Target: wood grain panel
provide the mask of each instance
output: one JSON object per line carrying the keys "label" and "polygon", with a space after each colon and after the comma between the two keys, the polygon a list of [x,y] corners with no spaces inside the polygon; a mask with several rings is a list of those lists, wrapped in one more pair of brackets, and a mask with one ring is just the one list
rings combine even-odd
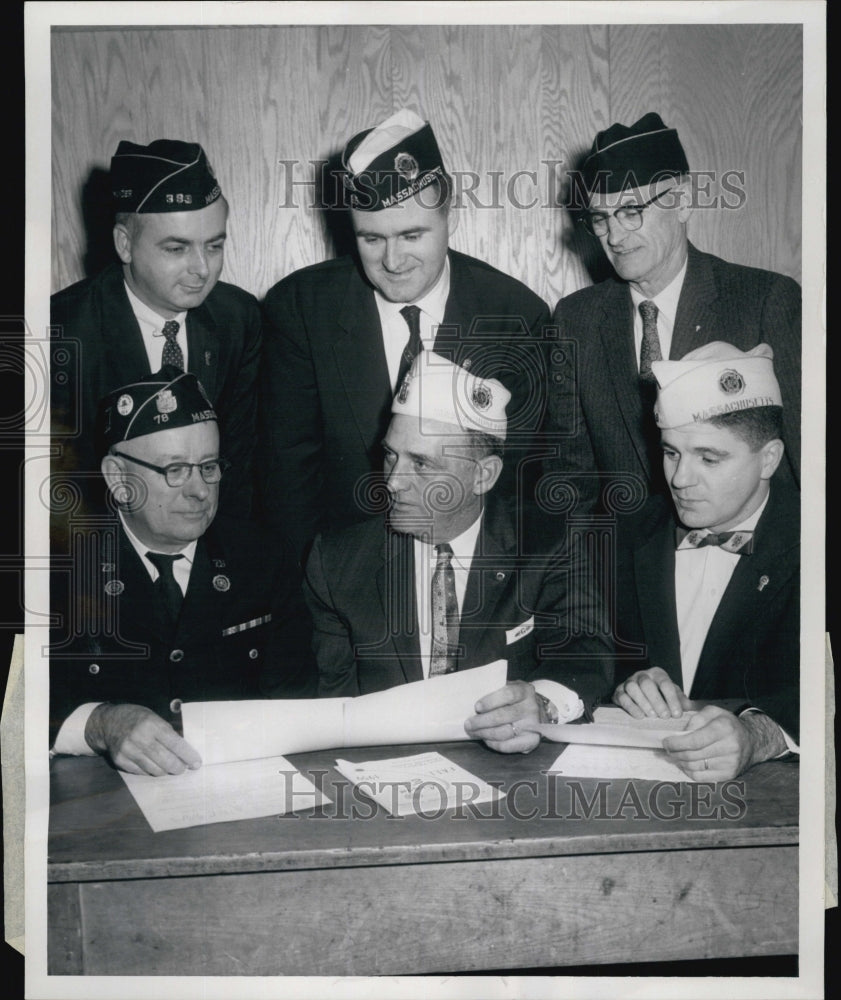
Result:
{"label": "wood grain panel", "polygon": [[[797,950],[797,847],[594,855],[419,865],[84,884],[81,888],[84,965],[86,974],[317,975],[401,974],[793,953]],[[60,974],[58,954],[51,962],[51,973]]]}

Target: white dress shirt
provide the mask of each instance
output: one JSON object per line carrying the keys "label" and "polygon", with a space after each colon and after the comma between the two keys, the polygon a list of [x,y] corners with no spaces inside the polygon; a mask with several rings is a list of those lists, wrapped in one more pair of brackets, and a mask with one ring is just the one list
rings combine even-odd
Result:
{"label": "white dress shirt", "polygon": [[[77,755],[95,755],[95,751],[87,744],[84,734],[88,720],[93,711],[100,703],[84,703],[78,707],[64,720],[54,742],[53,752],[57,753]],[[173,576],[185,596],[195,555],[197,540],[193,540],[179,553],[183,558],[173,561]],[[147,557],[150,547],[145,545],[130,531],[121,512],[120,517],[123,530],[153,582],[157,580],[159,572]]]}
{"label": "white dress shirt", "polygon": [[658,308],[657,323],[658,338],[660,343],[662,358],[668,361],[673,337],[674,324],[679,300],[686,273],[687,261],[669,285],[650,300],[632,287],[630,288],[633,305],[634,319],[634,337],[636,365],[639,370],[640,357],[643,331],[643,323],[638,307],[642,301],[653,301]]}
{"label": "white dress shirt", "polygon": [[[423,674],[424,680],[429,677],[432,643],[431,608],[432,578],[437,560],[435,545],[414,537],[414,557],[417,617]],[[460,535],[448,542],[453,550],[452,564],[454,572],[456,597],[460,616],[463,605],[471,564],[483,518],[483,513]],[[549,700],[559,712],[559,722],[571,722],[583,714],[583,704],[574,692],[560,683],[545,679],[538,679],[533,682],[534,689]]]}
{"label": "white dress shirt", "polygon": [[[162,355],[166,341],[163,335],[163,325],[169,321],[160,316],[138,298],[124,281],[127,295],[140,329],[152,373],[158,372],[162,365]],[[172,318],[180,324],[176,340],[181,349],[184,361],[184,371],[188,370],[188,357],[186,323],[187,312],[183,311]]]}
{"label": "white dress shirt", "polygon": [[446,304],[450,288],[450,266],[448,256],[440,276],[434,286],[422,297],[413,303],[396,303],[388,301],[376,289],[374,294],[382,329],[383,340],[391,385],[392,393],[396,391],[396,384],[404,349],[409,337],[409,329],[405,318],[399,311],[408,304],[415,304],[421,310],[419,318],[421,340],[424,350],[431,350],[434,345],[437,327],[443,323]]}

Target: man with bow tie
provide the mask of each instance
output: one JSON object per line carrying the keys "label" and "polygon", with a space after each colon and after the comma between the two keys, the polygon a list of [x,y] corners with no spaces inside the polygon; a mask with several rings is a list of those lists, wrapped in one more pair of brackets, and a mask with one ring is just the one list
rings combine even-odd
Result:
{"label": "man with bow tie", "polygon": [[[660,430],[664,472],[673,502],[655,496],[620,529],[616,591],[617,685],[612,700],[636,717],[678,717],[696,701],[735,700],[733,711],[707,704],[690,721],[687,731],[664,742],[671,758],[694,779],[715,781],[731,778],[757,762],[794,750],[799,731],[799,585],[800,493],[773,479],[783,457],[782,400],[769,345],[762,344],[747,352],[715,341],[676,361],[656,361],[651,366],[658,385],[654,416]],[[639,670],[640,649],[646,666]]]}
{"label": "man with bow tie", "polygon": [[264,303],[264,335],[260,403],[260,467],[264,513],[269,524],[287,534],[302,552],[320,530],[360,521],[382,507],[382,439],[387,427],[391,401],[415,355],[429,349],[480,375],[498,378],[514,394],[509,410],[509,455],[503,483],[513,495],[517,478],[530,483],[535,465],[518,478],[517,458],[526,457],[543,417],[545,390],[542,331],[550,316],[544,302],[521,282],[475,258],[453,251],[448,244],[458,222],[452,178],[448,175],[431,125],[406,108],[350,139],[343,152],[344,182],[357,253],[297,270],[269,290]]}
{"label": "man with bow tie", "polygon": [[98,274],[63,289],[51,298],[51,321],[62,341],[78,342],[78,373],[71,375],[54,363],[52,375],[52,434],[61,451],[54,463],[54,472],[77,474],[74,483],[82,488],[94,510],[101,505],[93,437],[97,403],[114,387],[156,372],[166,363],[196,374],[222,420],[222,449],[231,466],[221,489],[222,512],[241,517],[249,516],[252,496],[251,460],[255,437],[257,369],[261,342],[261,321],[257,300],[245,290],[221,281],[229,206],[203,148],[197,143],[163,139],[144,145],[122,140],[111,160],[110,179],[115,213],[113,240],[118,259]]}
{"label": "man with bow tie", "polygon": [[220,452],[217,416],[195,375],[166,365],[161,371],[115,390],[102,401],[99,412],[100,467],[119,517],[74,519],[67,553],[52,552],[52,610],[60,619],[50,638],[50,732],[54,753],[106,754],[120,770],[157,775],[199,766],[198,754],[178,733],[182,702],[315,695],[310,619],[303,604],[297,561],[275,538],[245,522],[216,516],[220,484],[227,465]]}

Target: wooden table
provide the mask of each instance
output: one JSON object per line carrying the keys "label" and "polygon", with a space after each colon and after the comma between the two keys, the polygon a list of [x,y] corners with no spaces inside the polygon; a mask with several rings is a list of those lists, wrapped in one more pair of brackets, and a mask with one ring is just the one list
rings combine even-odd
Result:
{"label": "wooden table", "polygon": [[[99,758],[56,758],[53,762],[48,874],[50,974],[328,975],[414,974],[796,953],[798,949],[798,764],[769,761],[727,786],[563,779],[545,773],[561,747],[544,743],[531,755],[500,755],[472,742],[437,746],[322,751],[289,758],[333,799],[335,805],[288,815],[153,834],[119,776]],[[354,798],[349,784],[332,767],[338,755],[355,762],[415,753],[434,748],[488,782],[499,782],[509,793],[503,805],[475,807],[482,815],[392,818],[364,797]]]}

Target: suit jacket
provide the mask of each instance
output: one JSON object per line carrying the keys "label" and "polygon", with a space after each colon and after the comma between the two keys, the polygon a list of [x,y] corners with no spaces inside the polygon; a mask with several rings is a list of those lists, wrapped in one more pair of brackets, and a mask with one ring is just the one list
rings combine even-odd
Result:
{"label": "suit jacket", "polygon": [[[534,514],[518,517],[510,503],[488,501],[462,601],[458,642],[462,650],[456,669],[464,670],[500,659],[508,660],[508,680],[545,678],[563,683],[590,704],[611,689],[610,645],[598,629],[602,608],[577,543],[565,543],[565,521]],[[316,538],[306,569],[304,591],[313,616],[315,649],[319,672],[319,695],[355,696],[422,679],[414,567],[414,538],[389,531],[382,516]]]}
{"label": "suit jacket", "polygon": [[[67,366],[52,365],[52,434],[62,445],[62,453],[54,463],[54,473],[99,472],[95,441],[95,419],[99,400],[113,390],[151,373],[141,333],[125,290],[121,265],[112,264],[96,276],[79,282],[53,295],[51,301],[51,322],[62,342],[71,341]],[[219,281],[201,305],[187,312],[186,320],[189,367],[202,384],[220,419],[221,454],[233,464],[221,483],[220,508],[225,513],[245,517],[250,513],[252,491],[251,462],[256,434],[256,382],[261,340],[261,322],[257,300],[243,289]],[[101,479],[92,474],[87,490],[81,479],[86,498],[98,508],[101,498]]]}
{"label": "suit jacket", "polygon": [[[638,478],[643,492],[666,492],[659,442],[660,436],[653,419],[653,393],[648,399],[640,387],[633,338],[633,306],[628,285],[615,276],[560,300],[553,316],[559,326],[564,349],[551,352],[547,429],[560,449],[559,457],[543,463],[547,473],[574,474],[586,503],[598,499],[598,478],[594,475],[629,474]],[[773,272],[736,265],[700,251],[690,244],[687,269],[675,319],[670,358],[677,359],[710,341],[724,341],[746,351],[765,341],[774,350],[774,366],[783,397],[786,457],[777,475],[784,482],[799,484],[801,383],[801,299],[799,286],[791,279]]]}
{"label": "suit jacket", "polygon": [[316,675],[311,648],[311,625],[301,592],[299,568],[292,554],[272,535],[236,520],[218,516],[198,543],[184,600],[176,627],[167,622],[150,576],[119,523],[112,521],[108,530],[77,537],[68,554],[52,556],[52,610],[61,616],[50,637],[50,700],[51,742],[68,713],[84,702],[103,701],[143,704],[178,727],[180,701],[315,696]]}
{"label": "suit jacket", "polygon": [[[383,491],[376,486],[382,467],[381,442],[389,423],[392,394],[375,295],[354,258],[345,257],[298,270],[270,289],[264,303],[264,333],[260,409],[260,469],[264,515],[275,528],[287,531],[299,551],[323,528],[347,524],[383,510]],[[450,250],[451,284],[442,327],[438,331],[434,349],[479,374],[499,377],[514,394],[509,407],[509,469],[517,469],[513,457],[527,450],[543,419],[545,364],[539,336],[549,316],[545,304],[523,284],[478,260]]]}
{"label": "suit jacket", "polygon": [[[764,711],[796,739],[799,731],[800,540],[800,494],[774,481],[768,502],[755,530],[753,554],[740,557],[711,623],[688,696],[696,700],[739,699]],[[671,501],[657,496],[620,526],[616,595],[616,634],[624,656],[617,660],[616,680],[617,684],[637,670],[656,665],[662,667],[679,686],[683,686],[674,584],[676,519]],[[643,644],[639,656],[627,658],[628,643]]]}

